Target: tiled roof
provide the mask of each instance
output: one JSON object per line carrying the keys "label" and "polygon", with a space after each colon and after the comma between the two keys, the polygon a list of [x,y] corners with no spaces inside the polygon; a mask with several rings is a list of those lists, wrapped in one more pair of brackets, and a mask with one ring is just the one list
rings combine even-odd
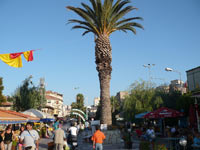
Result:
{"label": "tiled roof", "polygon": [[2,114],[6,114],[7,116],[6,117],[11,115],[12,117],[12,115],[18,118],[24,118],[21,120],[25,119],[23,120],[28,120],[26,119],[31,120],[40,120],[40,118],[29,116],[31,115],[28,115],[18,112],[8,110],[4,110],[0,109],[0,118],[3,117]]}
{"label": "tiled roof", "polygon": [[56,97],[50,96],[51,95],[47,95],[45,96],[47,100],[61,100],[62,102],[62,100]]}
{"label": "tiled roof", "polygon": [[17,121],[21,120],[22,121],[26,121],[27,119],[27,118],[19,116],[15,114],[11,114],[4,111],[5,110],[0,110],[0,121],[6,120],[9,121]]}
{"label": "tiled roof", "polygon": [[8,112],[6,113],[17,115],[21,117],[24,117],[30,120],[40,120],[40,118],[35,117],[28,115],[22,113],[9,110],[0,110],[6,112]]}
{"label": "tiled roof", "polygon": [[64,95],[56,92],[55,92],[48,90],[50,91],[46,91],[46,94],[53,94],[61,96],[62,96]]}

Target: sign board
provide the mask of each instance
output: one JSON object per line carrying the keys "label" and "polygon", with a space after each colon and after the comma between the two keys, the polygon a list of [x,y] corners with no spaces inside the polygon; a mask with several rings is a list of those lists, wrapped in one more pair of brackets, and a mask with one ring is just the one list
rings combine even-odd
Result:
{"label": "sign board", "polygon": [[101,125],[100,124],[100,120],[95,120],[91,121],[91,126]]}
{"label": "sign board", "polygon": [[107,124],[101,124],[100,128],[102,129],[100,130],[107,130]]}

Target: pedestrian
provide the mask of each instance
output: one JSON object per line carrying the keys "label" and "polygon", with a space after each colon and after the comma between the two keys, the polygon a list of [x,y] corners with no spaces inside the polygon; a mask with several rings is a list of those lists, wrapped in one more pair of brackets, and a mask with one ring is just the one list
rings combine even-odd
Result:
{"label": "pedestrian", "polygon": [[8,125],[6,128],[6,130],[2,133],[2,137],[4,137],[4,144],[5,150],[11,150],[12,148],[12,140],[14,137],[14,131],[12,129],[12,125]]}
{"label": "pedestrian", "polygon": [[25,150],[39,150],[39,135],[37,131],[33,129],[33,123],[31,122],[27,122],[26,126],[26,130],[23,131],[20,137],[20,143],[24,143],[23,144],[25,148]]}
{"label": "pedestrian", "polygon": [[[19,140],[20,138],[22,133],[25,129],[25,126],[22,124],[20,128],[20,129]],[[23,144],[19,142],[18,146],[18,150],[23,150]]]}
{"label": "pedestrian", "polygon": [[77,123],[73,122],[72,121],[71,126],[69,129],[69,133],[68,140],[71,145],[72,143],[72,141],[77,141],[78,129],[76,126],[76,124]]}
{"label": "pedestrian", "polygon": [[87,120],[85,123],[85,131],[87,132],[89,129],[89,122]]}
{"label": "pedestrian", "polygon": [[57,117],[56,120],[53,125],[54,130],[57,130],[58,128],[59,123],[59,119]]}
{"label": "pedestrian", "polygon": [[58,124],[58,128],[59,129],[55,130],[54,135],[54,139],[53,137],[54,141],[54,149],[57,150],[63,150],[64,142],[65,140],[66,142],[66,137],[65,133],[63,129],[61,129],[62,125],[60,124]]}
{"label": "pedestrian", "polygon": [[2,132],[0,135],[0,150],[5,150],[4,146],[4,142],[2,136]]}
{"label": "pedestrian", "polygon": [[132,141],[131,132],[126,126],[123,133],[124,145],[124,147],[127,149],[132,149]]}
{"label": "pedestrian", "polygon": [[102,143],[103,145],[103,140],[106,138],[103,132],[100,131],[100,126],[98,126],[100,125],[96,126],[96,131],[93,135],[91,139],[93,142],[93,149],[98,150],[103,150],[103,146]]}

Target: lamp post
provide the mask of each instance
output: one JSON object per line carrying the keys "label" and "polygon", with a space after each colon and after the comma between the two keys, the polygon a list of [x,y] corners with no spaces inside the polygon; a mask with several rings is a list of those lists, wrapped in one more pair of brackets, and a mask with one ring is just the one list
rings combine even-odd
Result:
{"label": "lamp post", "polygon": [[150,82],[152,78],[151,75],[151,67],[155,66],[155,64],[149,64],[145,65],[144,63],[143,67],[148,68],[149,72],[149,82]]}
{"label": "lamp post", "polygon": [[181,76],[181,72],[168,67],[164,69],[166,70],[165,71],[171,72],[175,72],[179,74],[180,84],[181,94],[183,92],[182,89],[182,83]]}

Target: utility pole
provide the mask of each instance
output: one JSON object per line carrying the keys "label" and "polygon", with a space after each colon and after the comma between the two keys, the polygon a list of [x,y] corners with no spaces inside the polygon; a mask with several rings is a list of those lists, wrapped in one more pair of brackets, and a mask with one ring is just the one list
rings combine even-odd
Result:
{"label": "utility pole", "polygon": [[146,64],[148,65],[143,65],[143,67],[148,68],[149,76],[149,85],[151,82],[152,77],[151,74],[151,69],[154,65],[155,67],[155,64]]}

